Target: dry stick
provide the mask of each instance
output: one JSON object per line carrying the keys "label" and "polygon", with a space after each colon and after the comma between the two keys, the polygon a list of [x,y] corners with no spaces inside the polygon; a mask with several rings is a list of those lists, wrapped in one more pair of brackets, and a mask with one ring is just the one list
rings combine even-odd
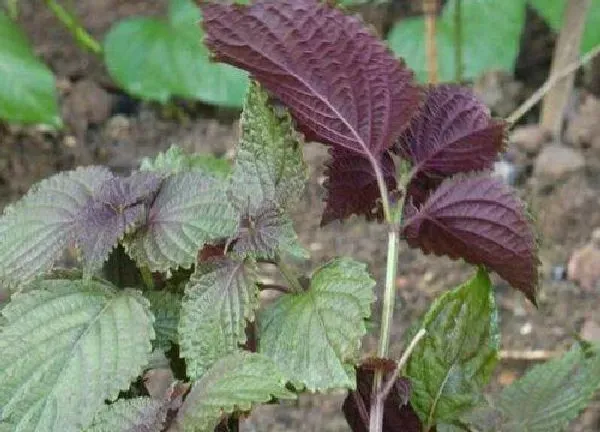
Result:
{"label": "dry stick", "polygon": [[512,125],[513,125],[534,106],[563,78],[571,74],[590,61],[600,53],[600,45],[597,45],[578,60],[572,63],[560,71],[549,77],[543,85],[539,88],[522,104],[509,116],[505,120]]}
{"label": "dry stick", "polygon": [[499,352],[499,357],[501,360],[516,361],[543,361],[551,359],[558,357],[565,353],[557,351],[537,350],[503,350]]}
{"label": "dry stick", "polygon": [[437,83],[438,79],[437,51],[436,42],[436,17],[438,0],[423,0],[422,6],[425,17],[425,34],[426,54],[428,78],[429,83],[433,84]]}
{"label": "dry stick", "polygon": [[[579,56],[581,41],[585,25],[586,15],[592,0],[568,0],[565,6],[564,13],[565,18],[558,38],[553,56],[550,74],[551,76],[560,71],[575,61]],[[543,100],[540,125],[553,134],[556,139],[561,137],[564,113],[574,84],[574,76],[568,75],[554,85]]]}

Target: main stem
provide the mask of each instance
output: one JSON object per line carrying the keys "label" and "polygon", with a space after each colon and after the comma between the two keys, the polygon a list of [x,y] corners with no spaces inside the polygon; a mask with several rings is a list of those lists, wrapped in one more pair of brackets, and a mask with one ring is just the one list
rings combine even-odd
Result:
{"label": "main stem", "polygon": [[[395,300],[395,283],[397,272],[399,241],[399,227],[397,222],[393,220],[393,215],[391,210],[387,187],[380,169],[376,164],[373,164],[380,191],[385,221],[388,226],[388,241],[386,273],[381,320],[381,326],[378,344],[377,356],[381,358],[386,358],[388,354],[390,339],[390,331],[392,323]],[[377,395],[383,390],[383,371],[377,370],[375,374],[371,399],[371,406],[369,420],[369,432],[382,432],[383,413],[384,403]]]}
{"label": "main stem", "polygon": [[83,26],[79,22],[77,18],[55,0],[46,0],[46,5],[69,31],[71,32],[73,36],[79,44],[93,53],[98,55],[102,53],[102,46],[92,35],[87,32]]}

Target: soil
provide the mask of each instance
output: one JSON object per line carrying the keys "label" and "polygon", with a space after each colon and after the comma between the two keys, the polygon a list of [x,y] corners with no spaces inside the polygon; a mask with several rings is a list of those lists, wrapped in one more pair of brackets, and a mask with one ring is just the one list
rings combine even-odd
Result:
{"label": "soil", "polygon": [[[188,150],[230,155],[239,135],[235,114],[188,102],[177,102],[165,107],[130,99],[112,83],[100,61],[79,48],[51,14],[35,1],[19,1],[21,22],[40,55],[57,75],[67,130],[56,133],[30,128],[0,126],[0,207],[18,198],[34,183],[58,171],[89,163],[105,164],[122,174],[136,167],[143,156],[151,156],[175,143]],[[540,301],[537,309],[499,279],[495,279],[500,310],[503,350],[527,353],[542,349],[551,355],[566,350],[582,327],[594,317],[599,320],[600,290],[584,290],[560,277],[572,252],[588,242],[592,231],[600,226],[600,164],[600,148],[581,149],[587,159],[585,167],[568,178],[542,187],[532,173],[533,154],[518,155],[516,165],[523,173],[516,186],[538,216],[538,227],[542,234],[541,253],[543,268]],[[302,241],[313,253],[309,268],[337,255],[347,255],[369,263],[371,272],[381,284],[384,272],[386,235],[383,228],[358,218],[320,228],[319,223],[323,205],[323,167],[328,155],[322,146],[310,142],[304,149],[310,172],[310,180],[304,201],[293,216]],[[399,356],[402,351],[404,330],[422,314],[439,294],[464,281],[474,272],[468,265],[442,258],[427,257],[402,245],[399,261],[396,310],[392,336],[392,355]],[[340,409],[344,393],[326,395],[304,395],[297,403],[280,406],[264,406],[257,409],[243,425],[244,431],[348,431]],[[529,12],[528,29],[525,33],[518,68],[519,87],[525,94],[514,95],[514,85],[501,87],[502,94],[519,102],[546,77],[553,38],[534,15]],[[164,13],[164,2],[104,0],[100,1],[76,2],[77,13],[93,35],[100,39],[117,19],[137,14],[154,15]],[[501,363],[489,391],[496,391],[514,380],[536,361],[504,359]],[[595,401],[569,431],[600,431],[600,401]],[[375,352],[375,335],[364,340],[364,355]],[[396,15],[412,9],[395,7]],[[526,120],[535,122],[535,112]],[[376,305],[373,317],[380,316]],[[378,28],[384,28],[386,23],[376,23]],[[536,55],[523,55],[532,49]],[[382,13],[371,13],[375,20]]]}

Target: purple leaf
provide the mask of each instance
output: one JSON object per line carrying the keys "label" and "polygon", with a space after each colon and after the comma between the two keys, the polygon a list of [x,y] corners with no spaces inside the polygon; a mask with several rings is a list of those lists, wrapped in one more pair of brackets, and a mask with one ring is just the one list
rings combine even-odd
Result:
{"label": "purple leaf", "polygon": [[238,237],[233,247],[234,251],[241,256],[246,257],[250,256],[256,259],[275,259],[282,255],[287,254],[301,258],[307,258],[307,253],[299,243],[290,218],[274,204],[266,204],[258,209],[255,215],[247,215],[243,217]]}
{"label": "purple leaf", "polygon": [[[382,432],[421,432],[422,426],[420,419],[408,402],[411,390],[411,384],[409,379],[405,377],[399,377],[394,384],[384,403],[384,410]],[[368,367],[362,366],[357,371],[357,389],[348,393],[343,405],[343,412],[350,427],[353,432],[369,432],[369,418],[374,370]]]}
{"label": "purple leaf", "polygon": [[[478,171],[492,168],[498,153],[503,149],[505,141],[505,122],[491,118],[488,108],[467,88],[454,85],[442,85],[428,88],[425,101],[418,114],[411,121],[410,125],[402,134],[396,145],[396,150],[400,155],[413,162],[418,184],[434,187],[447,177],[462,172]],[[415,192],[415,186],[411,185],[408,187]],[[418,195],[416,201],[420,201]]]}
{"label": "purple leaf", "polygon": [[[373,167],[368,159],[354,152],[343,149],[332,147],[330,151],[331,159],[327,165],[326,174],[328,178],[324,186],[327,191],[326,207],[322,216],[321,227],[337,219],[342,220],[354,214],[363,215],[369,220],[377,219],[381,220],[383,216],[381,207],[377,204],[380,194]],[[395,170],[394,163],[389,153],[384,152],[379,162],[389,191],[396,189]]]}
{"label": "purple leaf", "polygon": [[153,173],[147,172],[137,172],[126,178],[114,177],[107,180],[101,185],[96,193],[90,198],[78,217],[76,232],[77,243],[82,250],[85,265],[88,270],[93,270],[101,265],[106,259],[112,249],[124,235],[126,231],[130,230],[145,219],[149,205],[161,185],[161,177]]}
{"label": "purple leaf", "polygon": [[392,55],[386,46],[369,32],[359,18],[345,15],[342,11],[316,0],[285,0],[275,1],[261,0],[250,6],[207,4],[202,5],[207,46],[216,54],[216,59],[244,69],[287,106],[301,129],[309,139],[357,152],[376,164],[381,155],[399,135],[409,120],[420,98],[420,92],[412,81],[412,73]]}
{"label": "purple leaf", "polygon": [[538,279],[538,265],[536,240],[522,203],[502,181],[480,174],[475,176],[460,175],[444,181],[418,210],[411,203],[407,205],[406,220],[402,233],[411,247],[419,247],[427,254],[446,255],[453,259],[461,258],[472,264],[485,266],[495,271],[515,288],[522,291],[534,304]]}

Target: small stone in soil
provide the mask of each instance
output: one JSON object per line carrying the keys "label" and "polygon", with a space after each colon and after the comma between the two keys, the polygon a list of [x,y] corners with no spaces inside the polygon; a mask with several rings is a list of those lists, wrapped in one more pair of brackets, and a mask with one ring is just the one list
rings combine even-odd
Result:
{"label": "small stone in soil", "polygon": [[582,169],[585,165],[585,160],[580,152],[560,144],[553,144],[545,147],[536,158],[534,168],[534,175],[539,178],[550,181],[556,181],[561,180]]}

